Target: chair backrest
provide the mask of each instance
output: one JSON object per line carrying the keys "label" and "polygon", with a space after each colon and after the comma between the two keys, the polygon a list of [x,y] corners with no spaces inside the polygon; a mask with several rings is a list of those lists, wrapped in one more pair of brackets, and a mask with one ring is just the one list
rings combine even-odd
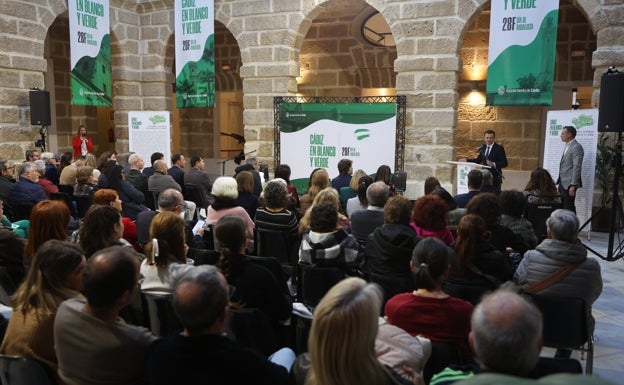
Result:
{"label": "chair backrest", "polygon": [[213,224],[209,224],[204,227],[204,233],[203,238],[205,246],[206,244],[206,249],[218,251],[219,250],[215,235],[215,225]]}
{"label": "chair backrest", "polygon": [[58,186],[59,192],[65,193],[71,196],[73,195],[74,191],[74,187],[70,185],[66,185],[60,184]]}
{"label": "chair backrest", "polygon": [[349,186],[345,187],[341,187],[339,191],[339,199],[343,210],[345,212],[348,199],[352,198],[357,196],[357,191],[354,190]]}
{"label": "chair backrest", "polygon": [[442,281],[442,289],[446,294],[462,299],[471,303],[475,305],[479,303],[484,294],[492,290],[491,286],[479,285],[472,285],[460,284],[446,281]]}
{"label": "chair backrest", "polygon": [[48,373],[43,364],[35,360],[24,357],[9,356],[5,355],[0,355],[0,383],[3,385],[52,385],[55,381],[52,380],[51,373]]}
{"label": "chair backrest", "polygon": [[80,218],[84,218],[88,210],[93,203],[93,199],[91,196],[85,195],[83,196],[74,196],[74,200],[76,201],[76,207],[77,217]]}
{"label": "chair backrest", "polygon": [[535,369],[535,378],[540,378],[551,374],[562,373],[583,373],[583,370],[581,364],[578,360],[571,358],[563,358],[543,357],[539,357],[538,362]]}
{"label": "chair backrest", "polygon": [[402,171],[397,171],[393,174],[392,178],[392,182],[395,186],[396,191],[398,191],[402,192],[406,191],[407,173],[408,172]]}
{"label": "chair backrest", "polygon": [[72,217],[76,218],[77,217],[78,217],[72,196],[66,193],[62,192],[57,192],[59,193],[51,193],[51,199],[54,200],[59,200],[65,202],[66,205],[69,209]]}
{"label": "chair backrest", "polygon": [[298,301],[312,308],[316,307],[324,295],[337,283],[346,277],[338,267],[318,267],[300,263],[298,266],[298,284],[297,288],[298,292],[297,297]]}
{"label": "chair backrest", "polygon": [[423,379],[426,385],[428,384],[433,376],[438,373],[451,364],[462,364],[460,348],[453,343],[437,341],[431,341],[431,354],[423,369]]}
{"label": "chair backrest", "polygon": [[273,257],[279,260],[280,263],[284,265],[294,265],[296,258],[296,252],[298,248],[298,244],[296,242],[297,237],[293,236],[289,231],[279,231],[256,228],[257,234],[256,243],[257,241],[257,255],[263,257]]}
{"label": "chair backrest", "polygon": [[247,256],[247,260],[252,263],[263,267],[270,271],[276,280],[279,286],[282,290],[285,295],[290,295],[288,288],[287,281],[289,277],[284,271],[281,264],[276,258],[270,257],[263,257]]}
{"label": "chair backrest", "polygon": [[187,257],[194,260],[194,266],[205,265],[217,265],[220,257],[220,253],[214,250],[198,249],[193,248],[189,248],[187,255]]}
{"label": "chair backrest", "polygon": [[14,205],[12,206],[13,218],[12,216],[13,221],[24,220],[29,220],[30,216],[33,206],[29,205]]}
{"label": "chair backrest", "polygon": [[368,281],[371,282],[376,283],[382,288],[384,293],[384,297],[381,309],[381,315],[383,316],[385,313],[385,305],[388,300],[397,294],[414,291],[414,286],[413,282],[411,278],[405,278],[391,277],[382,275],[374,274],[368,274]]}
{"label": "chair backrest", "polygon": [[527,203],[525,218],[532,224],[535,234],[539,240],[545,239],[547,235],[546,222],[552,212],[563,207],[562,203]]}
{"label": "chair backrest", "polygon": [[257,308],[252,308],[232,309],[229,309],[229,321],[227,335],[242,345],[252,348],[268,357],[277,350],[277,340],[272,326],[267,315],[261,310]]}
{"label": "chair backrest", "polygon": [[172,295],[159,295],[142,292],[141,291],[141,298],[143,311],[146,316],[146,320],[150,329],[155,335],[165,337],[179,332],[183,330],[183,328],[173,310],[172,299]]}
{"label": "chair backrest", "polygon": [[205,208],[208,206],[208,202],[205,201],[202,190],[198,185],[190,183],[185,183],[185,190],[186,192],[185,199],[193,202],[197,205],[197,209]]}
{"label": "chair backrest", "polygon": [[580,298],[564,297],[559,297],[547,295],[533,294],[525,294],[536,306],[541,311],[543,318],[543,340],[544,346],[562,348],[573,349],[583,345],[590,339],[591,335],[588,322],[590,311],[584,300]]}
{"label": "chair backrest", "polygon": [[12,302],[11,297],[15,292],[25,277],[27,271],[21,266],[0,266],[0,302],[7,306],[12,306]]}

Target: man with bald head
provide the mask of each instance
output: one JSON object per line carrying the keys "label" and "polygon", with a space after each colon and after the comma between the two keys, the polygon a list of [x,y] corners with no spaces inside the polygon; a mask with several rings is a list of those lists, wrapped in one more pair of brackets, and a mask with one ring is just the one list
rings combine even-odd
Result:
{"label": "man with bald head", "polygon": [[521,296],[513,292],[504,290],[498,290],[484,297],[480,303],[474,309],[471,320],[471,331],[469,335],[469,343],[476,355],[478,366],[469,365],[461,367],[452,366],[447,368],[432,378],[430,385],[437,385],[448,384],[471,377],[482,372],[498,373],[521,377],[532,377],[537,364],[542,345],[542,315],[536,307]]}
{"label": "man with bald head", "polygon": [[[176,182],[172,176],[167,174],[167,166],[164,160],[158,160],[154,162],[154,174],[148,178],[148,190],[151,192],[161,193],[167,189],[174,189],[182,193],[181,185]],[[196,208],[197,207],[195,203],[190,201],[185,201],[186,211],[185,209],[184,219],[188,221],[192,220],[195,214]],[[159,202],[155,202],[156,206]]]}
{"label": "man with bald head", "polygon": [[126,324],[118,315],[120,310],[131,302],[140,279],[138,258],[132,248],[121,246],[114,246],[102,250],[93,255],[87,262],[83,277],[86,301],[81,298],[69,299],[60,305],[54,321],[54,343],[58,361],[58,373],[64,384],[135,384],[144,382],[144,362],[147,349],[156,338],[147,328]]}
{"label": "man with bald head", "polygon": [[[157,341],[149,350],[147,364],[150,385],[168,384],[192,384],[203,378],[213,385],[238,384],[265,384],[269,385],[290,384],[291,380],[285,367],[273,363],[256,351],[241,346],[224,336],[228,311],[229,291],[226,279],[214,266],[203,265],[190,270],[179,279],[174,288],[173,299],[174,310],[184,328],[183,333]],[[291,352],[291,365],[295,354]]]}

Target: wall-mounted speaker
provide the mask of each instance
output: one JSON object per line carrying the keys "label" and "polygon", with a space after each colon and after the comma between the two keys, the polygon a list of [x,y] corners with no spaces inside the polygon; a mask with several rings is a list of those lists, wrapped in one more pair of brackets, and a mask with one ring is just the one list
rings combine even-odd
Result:
{"label": "wall-mounted speaker", "polygon": [[607,73],[602,76],[601,82],[598,127],[598,132],[618,132],[624,129],[624,73],[617,72],[615,73]]}
{"label": "wall-mounted speaker", "polygon": [[36,90],[31,90],[29,93],[30,103],[31,125],[42,126],[47,126],[51,125],[50,95],[48,91]]}

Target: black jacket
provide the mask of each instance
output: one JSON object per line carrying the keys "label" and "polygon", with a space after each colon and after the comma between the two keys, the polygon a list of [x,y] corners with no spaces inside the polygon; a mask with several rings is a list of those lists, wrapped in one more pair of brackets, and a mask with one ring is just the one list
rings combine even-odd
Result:
{"label": "black jacket", "polygon": [[411,226],[395,224],[384,224],[373,232],[369,237],[364,252],[364,264],[363,269],[365,273],[411,279],[411,274],[409,265],[414,247],[420,240]]}

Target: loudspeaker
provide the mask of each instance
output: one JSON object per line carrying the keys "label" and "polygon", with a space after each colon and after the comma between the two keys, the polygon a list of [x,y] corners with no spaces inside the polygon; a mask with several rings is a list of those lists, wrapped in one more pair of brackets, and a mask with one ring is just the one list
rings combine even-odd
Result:
{"label": "loudspeaker", "polygon": [[598,132],[618,132],[624,129],[624,73],[617,73],[608,73],[603,75],[601,80],[600,99],[599,109]]}
{"label": "loudspeaker", "polygon": [[398,191],[404,192],[406,189],[407,176],[407,172],[403,171],[396,171],[392,177],[392,182],[395,186],[395,189]]}
{"label": "loudspeaker", "polygon": [[50,101],[50,96],[48,91],[36,90],[31,90],[29,93],[30,103],[31,121],[31,125],[44,126],[48,126],[51,124]]}

